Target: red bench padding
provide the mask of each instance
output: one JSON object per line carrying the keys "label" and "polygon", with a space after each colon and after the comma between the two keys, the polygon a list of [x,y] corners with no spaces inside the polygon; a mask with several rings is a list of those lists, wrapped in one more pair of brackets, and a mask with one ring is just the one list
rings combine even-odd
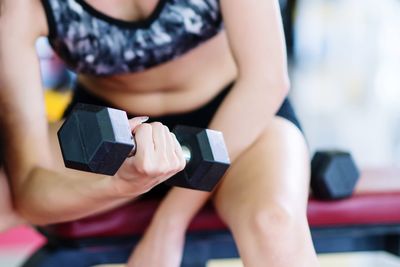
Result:
{"label": "red bench padding", "polygon": [[391,224],[400,223],[400,192],[396,193],[370,193],[358,194],[347,200],[331,202],[323,202],[315,200],[310,201],[308,209],[308,218],[312,227],[324,227],[328,226],[351,225],[385,224]]}
{"label": "red bench padding", "polygon": [[[363,176],[358,186],[355,194],[352,198],[338,201],[327,202],[310,199],[308,210],[308,216],[311,227],[319,227],[349,225],[384,224],[393,224],[400,223],[400,172],[396,170],[387,170],[369,171],[364,172]],[[101,237],[108,236],[141,234],[149,224],[152,216],[158,205],[158,201],[154,200],[147,201],[140,201],[113,211],[80,220],[75,222],[53,225],[46,228],[49,233],[61,237],[68,238]],[[208,205],[195,217],[190,226],[189,231],[220,230],[227,228],[217,215],[212,207]]]}

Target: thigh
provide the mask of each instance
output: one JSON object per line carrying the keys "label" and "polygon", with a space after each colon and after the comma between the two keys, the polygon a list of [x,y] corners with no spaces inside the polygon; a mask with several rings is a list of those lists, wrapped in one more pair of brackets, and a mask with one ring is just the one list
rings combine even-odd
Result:
{"label": "thigh", "polygon": [[241,210],[250,211],[254,209],[271,208],[278,206],[291,212],[299,212],[305,215],[307,203],[309,187],[309,156],[307,146],[302,132],[290,121],[281,117],[275,117],[256,142],[244,152],[232,165],[216,192],[213,199],[218,212],[225,221],[230,221],[230,215],[237,219],[237,212]]}

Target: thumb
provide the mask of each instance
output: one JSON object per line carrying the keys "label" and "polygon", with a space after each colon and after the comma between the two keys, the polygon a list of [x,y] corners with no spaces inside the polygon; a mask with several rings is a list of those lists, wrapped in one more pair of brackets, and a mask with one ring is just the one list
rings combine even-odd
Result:
{"label": "thumb", "polygon": [[136,127],[137,127],[148,120],[150,118],[147,116],[143,116],[139,117],[135,117],[129,120],[129,124],[131,128],[132,131],[135,131]]}

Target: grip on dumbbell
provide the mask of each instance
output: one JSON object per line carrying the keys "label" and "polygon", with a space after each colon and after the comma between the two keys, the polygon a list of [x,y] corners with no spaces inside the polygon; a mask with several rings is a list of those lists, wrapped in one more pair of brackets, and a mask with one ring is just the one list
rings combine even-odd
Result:
{"label": "grip on dumbbell", "polygon": [[[108,175],[114,175],[126,159],[136,148],[126,112],[110,108],[86,104],[77,104],[58,132],[58,136],[64,161],[66,167],[84,171]],[[211,191],[225,173],[230,164],[226,147],[223,138],[222,133],[206,129],[182,126],[178,126],[173,130],[182,147],[185,159],[188,163],[185,169],[166,182],[171,185],[206,191]]]}
{"label": "grip on dumbbell", "polygon": [[[191,157],[191,152],[189,148],[187,146],[181,145],[182,153],[183,151],[183,156],[184,158],[187,163],[190,161]],[[134,146],[132,150],[128,155],[128,157],[132,157],[136,155],[137,148],[136,141],[133,135],[132,136],[133,146]]]}

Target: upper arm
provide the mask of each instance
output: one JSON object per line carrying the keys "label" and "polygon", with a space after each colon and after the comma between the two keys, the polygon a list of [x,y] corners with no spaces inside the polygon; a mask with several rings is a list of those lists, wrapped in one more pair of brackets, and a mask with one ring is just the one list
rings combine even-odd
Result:
{"label": "upper arm", "polygon": [[44,36],[48,34],[48,29],[46,16],[42,4],[40,0],[0,0],[0,20],[1,22],[0,27],[1,31],[10,32],[23,38],[27,41],[34,42],[38,36]]}
{"label": "upper arm", "polygon": [[224,22],[232,52],[239,70],[239,78],[259,79],[266,79],[271,83],[283,83],[284,87],[288,83],[286,51],[282,24],[278,0],[220,0]]}
{"label": "upper arm", "polygon": [[47,30],[46,19],[40,0],[0,0],[1,5],[0,26],[0,128],[5,141],[5,160],[7,172],[15,183],[23,182],[35,166],[49,164],[51,157],[48,143],[47,124],[44,107],[43,92],[38,59],[36,54],[35,45],[36,40],[40,35],[45,35]]}

